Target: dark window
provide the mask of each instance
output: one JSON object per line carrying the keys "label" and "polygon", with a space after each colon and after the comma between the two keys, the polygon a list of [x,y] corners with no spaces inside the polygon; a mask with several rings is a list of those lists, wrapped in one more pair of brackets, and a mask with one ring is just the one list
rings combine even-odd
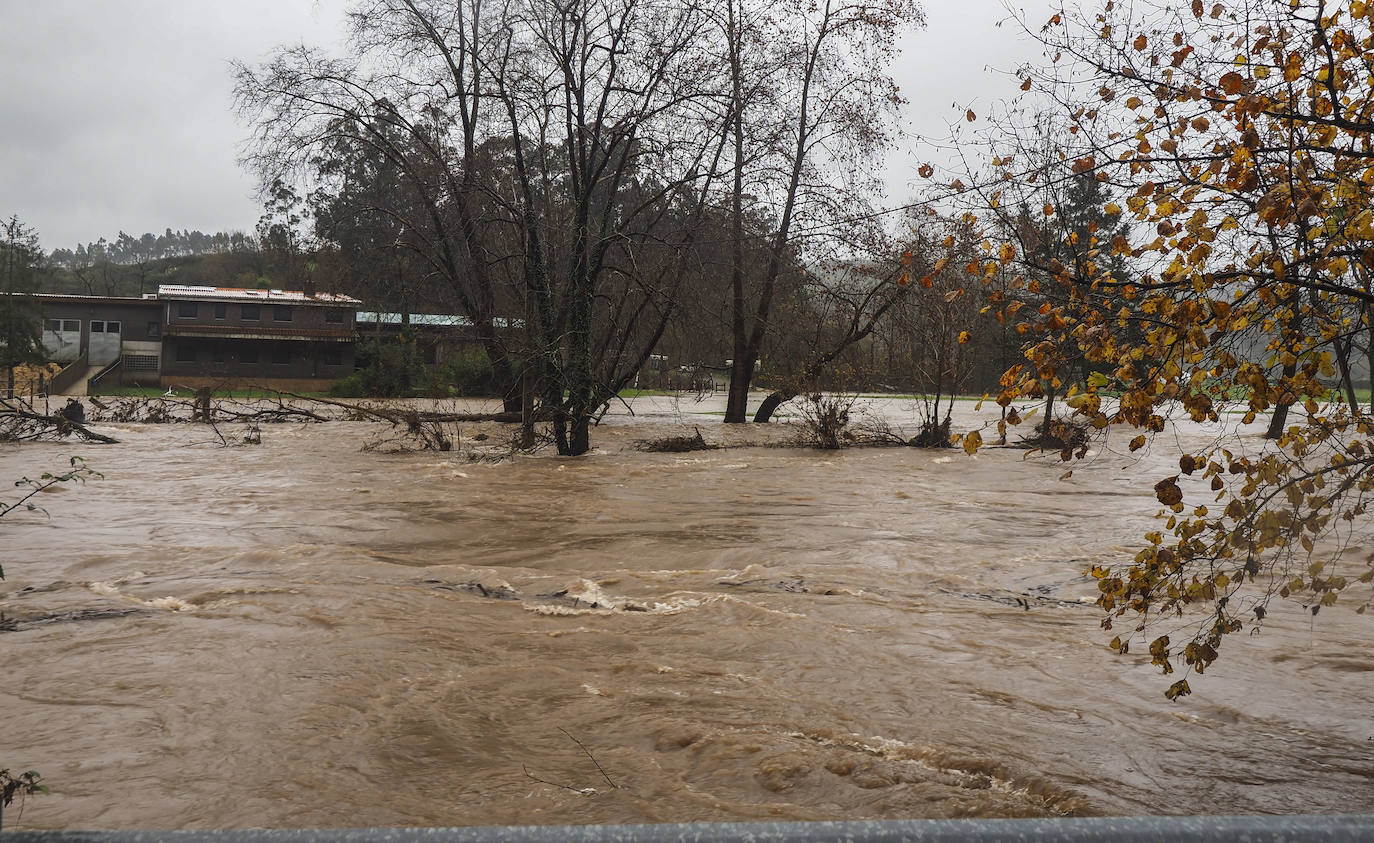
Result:
{"label": "dark window", "polygon": [[178,311],[177,316],[185,318],[195,318],[198,314],[198,304],[195,302],[180,302],[178,305]]}
{"label": "dark window", "polygon": [[218,320],[227,318],[227,304],[223,303],[214,303],[214,318]]}
{"label": "dark window", "polygon": [[48,319],[44,321],[44,327],[46,331],[59,332],[62,330],[61,325],[61,320],[53,319]]}
{"label": "dark window", "polygon": [[289,364],[291,361],[291,349],[289,344],[279,343],[273,347],[272,360],[272,364]]}
{"label": "dark window", "polygon": [[117,321],[107,321],[105,329],[107,333],[119,334],[121,331],[121,323]]}
{"label": "dark window", "polygon": [[245,304],[241,306],[241,319],[248,321],[255,321],[259,320],[259,305],[253,304]]}
{"label": "dark window", "polygon": [[91,333],[105,333],[105,322],[98,320],[91,320],[89,329]]}
{"label": "dark window", "polygon": [[287,322],[292,321],[292,308],[289,306],[283,306],[279,305],[274,307],[273,312],[273,317],[274,321],[283,321]]}
{"label": "dark window", "polygon": [[342,350],[336,346],[326,346],[323,350],[323,363],[328,366],[337,366],[342,365]]}
{"label": "dark window", "polygon": [[423,348],[423,363],[430,365],[435,365],[438,361],[438,352],[437,345],[428,345]]}
{"label": "dark window", "polygon": [[342,309],[334,308],[330,308],[325,310],[325,319],[326,323],[342,323],[344,320],[344,313]]}
{"label": "dark window", "polygon": [[150,355],[123,355],[123,366],[126,371],[150,371],[154,372],[158,370],[158,357]]}
{"label": "dark window", "polygon": [[176,347],[176,362],[196,362],[196,349],[194,345],[180,344]]}
{"label": "dark window", "polygon": [[149,321],[147,324],[147,337],[152,338],[159,338],[161,334],[161,326],[159,321]]}
{"label": "dark window", "polygon": [[80,320],[62,320],[62,332],[80,332]]}
{"label": "dark window", "polygon": [[245,364],[256,364],[258,361],[258,351],[256,345],[247,345],[240,350],[239,355],[239,362]]}
{"label": "dark window", "polygon": [[223,363],[225,360],[225,348],[221,345],[217,344],[212,346],[211,357],[212,362],[219,363]]}

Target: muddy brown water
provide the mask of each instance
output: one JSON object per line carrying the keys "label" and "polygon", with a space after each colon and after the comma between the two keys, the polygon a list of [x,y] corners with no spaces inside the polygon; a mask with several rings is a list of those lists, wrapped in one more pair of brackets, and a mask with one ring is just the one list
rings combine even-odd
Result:
{"label": "muddy brown water", "polygon": [[[980,452],[859,449],[830,453],[763,446],[792,435],[785,425],[723,431],[715,405],[653,399],[596,430],[593,455],[471,464],[460,454],[363,452],[375,424],[265,425],[261,446],[221,448],[193,425],[106,425],[122,445],[0,445],[0,477],[33,476],[81,453],[104,477],[39,496],[48,515],[14,513],[0,524],[6,580],[0,584],[0,766],[42,771],[53,793],[27,801],[19,828],[176,828],[180,829],[1129,814],[1367,811],[1374,795],[1374,659],[1369,618],[1335,606],[1315,618],[1295,605],[1274,611],[1262,633],[1226,644],[1224,657],[1179,704],[1163,699],[1166,681],[1141,657],[1109,653],[1084,568],[1123,560],[1158,510],[1150,488],[1178,457],[1171,438],[1141,457],[1107,445],[1063,479],[1064,465],[1009,449]],[[635,440],[692,429],[732,447],[688,454],[640,453]],[[494,426],[465,426],[465,448],[482,431],[489,449],[507,433]],[[899,422],[911,416],[903,401],[882,401],[874,409]],[[1205,431],[1173,431],[1185,447]],[[967,406],[955,426],[978,422]]]}

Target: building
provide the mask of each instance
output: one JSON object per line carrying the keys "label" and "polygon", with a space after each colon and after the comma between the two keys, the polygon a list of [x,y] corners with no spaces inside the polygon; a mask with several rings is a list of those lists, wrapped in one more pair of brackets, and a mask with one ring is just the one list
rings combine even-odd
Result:
{"label": "building", "polygon": [[44,317],[42,343],[49,360],[69,365],[89,377],[108,367],[117,365],[128,375],[124,382],[157,384],[162,330],[161,307],[152,295],[139,298],[41,294],[37,296]]}
{"label": "building", "polygon": [[318,293],[309,287],[301,291],[165,285],[158,288],[157,299],[162,308],[161,378],[164,384],[192,387],[248,384],[283,390],[318,389],[323,381],[339,379],[353,372],[357,333],[355,323],[358,300],[341,294]]}
{"label": "building", "polygon": [[[445,365],[464,353],[475,351],[484,355],[483,347],[471,320],[458,315],[358,311],[356,315],[356,324],[360,337],[393,340],[404,332],[414,344],[419,360],[427,366]],[[492,325],[499,334],[523,329],[524,321],[495,317]]]}
{"label": "building", "polygon": [[69,365],[63,384],[86,380],[93,387],[138,384],[195,388],[201,387],[254,386],[285,390],[316,390],[354,371],[358,299],[306,289],[297,291],[166,285],[140,298],[37,294],[44,316],[43,345],[51,360]]}

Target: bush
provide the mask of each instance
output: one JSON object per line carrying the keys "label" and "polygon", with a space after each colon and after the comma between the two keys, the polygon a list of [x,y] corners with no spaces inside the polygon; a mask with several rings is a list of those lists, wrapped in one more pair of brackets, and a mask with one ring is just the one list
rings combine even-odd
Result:
{"label": "bush", "polygon": [[485,396],[497,394],[499,390],[495,382],[495,376],[489,357],[482,349],[470,348],[459,352],[444,368],[442,383],[435,383],[434,387],[445,388],[452,394],[459,396]]}
{"label": "bush", "polygon": [[814,393],[804,395],[800,405],[801,422],[805,431],[808,444],[820,449],[831,450],[841,449],[853,437],[849,430],[851,409],[857,396]]}
{"label": "bush", "polygon": [[358,398],[363,397],[410,397],[415,394],[416,381],[424,379],[425,373],[416,360],[412,345],[404,341],[388,342],[373,339],[364,341],[359,348],[359,357],[367,361],[366,365],[333,385],[329,393],[336,397]]}

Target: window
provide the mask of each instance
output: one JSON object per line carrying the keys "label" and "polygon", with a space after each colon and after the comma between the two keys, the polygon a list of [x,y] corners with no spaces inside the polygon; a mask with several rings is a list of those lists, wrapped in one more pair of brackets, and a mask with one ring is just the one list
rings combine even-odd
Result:
{"label": "window", "polygon": [[239,355],[239,362],[245,364],[256,364],[258,361],[258,351],[256,345],[247,345],[240,350]]}
{"label": "window", "polygon": [[438,349],[436,344],[423,346],[422,358],[424,363],[428,365],[435,365],[438,361]]}
{"label": "window", "polygon": [[323,350],[322,356],[324,364],[328,366],[337,366],[342,365],[342,350],[336,346],[326,346]]}
{"label": "window", "polygon": [[147,324],[147,337],[152,338],[159,338],[161,334],[161,325],[159,321],[149,321]]}
{"label": "window", "polygon": [[179,344],[176,348],[175,358],[177,362],[195,362],[197,358],[195,345]]}
{"label": "window", "polygon": [[106,333],[110,333],[119,334],[121,331],[121,323],[117,321],[106,321],[105,328]]}
{"label": "window", "polygon": [[279,305],[273,307],[273,321],[286,322],[292,321],[292,307]]}
{"label": "window", "polygon": [[211,358],[212,362],[219,363],[225,362],[225,350],[223,345],[217,344],[212,346],[211,353]]}
{"label": "window", "polygon": [[123,367],[125,371],[158,371],[158,357],[151,355],[123,355]]}
{"label": "window", "polygon": [[291,361],[291,350],[289,344],[283,343],[278,343],[273,347],[272,358],[272,363],[279,365],[289,364]]}
{"label": "window", "polygon": [[339,324],[343,323],[344,319],[344,314],[342,309],[334,308],[328,308],[325,312],[325,322]]}
{"label": "window", "polygon": [[90,333],[105,333],[105,322],[98,320],[92,320],[90,323]]}
{"label": "window", "polygon": [[226,319],[227,315],[227,304],[223,303],[214,303],[214,318],[218,320]]}
{"label": "window", "polygon": [[184,318],[195,318],[198,314],[198,304],[195,302],[180,302],[178,305],[177,316]]}
{"label": "window", "polygon": [[62,330],[61,325],[61,320],[55,319],[48,319],[44,321],[44,329],[53,332],[59,332]]}
{"label": "window", "polygon": [[247,321],[255,321],[259,320],[259,305],[255,304],[245,304],[241,306],[241,319]]}
{"label": "window", "polygon": [[80,332],[80,320],[61,320],[61,330],[64,332]]}

